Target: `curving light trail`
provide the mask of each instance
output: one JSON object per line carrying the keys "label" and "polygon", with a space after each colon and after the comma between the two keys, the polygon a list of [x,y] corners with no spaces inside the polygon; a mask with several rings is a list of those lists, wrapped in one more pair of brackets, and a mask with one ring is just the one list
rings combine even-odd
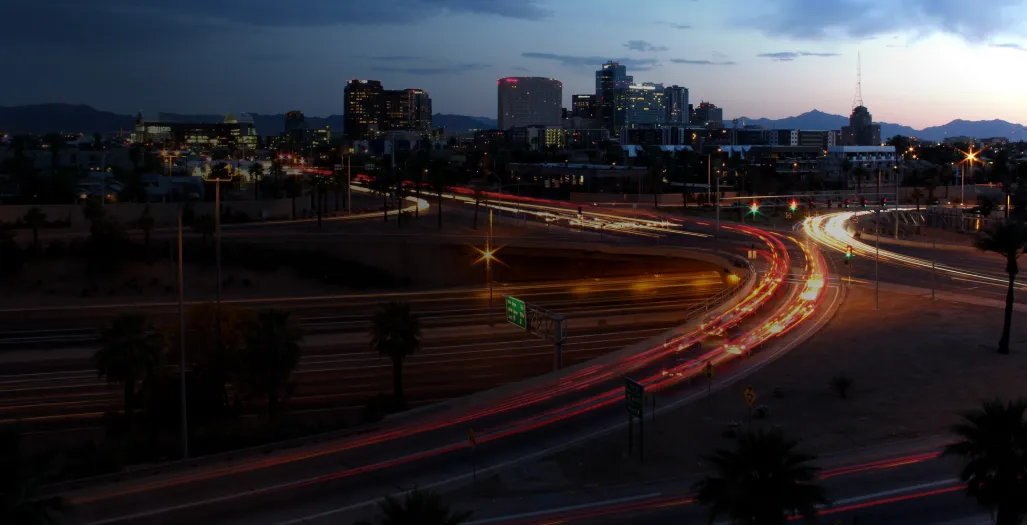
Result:
{"label": "curving light trail", "polygon": [[[847,221],[875,212],[840,212],[806,219],[802,228],[808,236],[826,247],[843,253],[851,245],[855,254],[871,258],[875,257],[878,253],[881,260],[901,266],[929,270],[933,267],[936,272],[973,280],[985,284],[1008,286],[1008,278],[999,277],[979,272],[969,271],[961,268],[898,253],[883,249],[878,249],[854,237],[846,227]],[[1027,289],[1027,284],[1017,282],[1016,287],[1020,289]]]}

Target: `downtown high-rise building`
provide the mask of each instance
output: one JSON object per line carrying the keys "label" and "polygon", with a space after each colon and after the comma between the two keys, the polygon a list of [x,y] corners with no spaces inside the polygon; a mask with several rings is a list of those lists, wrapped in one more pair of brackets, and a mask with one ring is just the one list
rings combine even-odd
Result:
{"label": "downtown high-rise building", "polygon": [[499,128],[505,130],[515,127],[536,126],[560,126],[562,114],[562,82],[550,78],[538,77],[507,77],[498,80],[498,118]]}
{"label": "downtown high-rise building", "polygon": [[694,124],[715,128],[723,127],[723,109],[710,102],[702,102],[699,106],[694,108]]}
{"label": "downtown high-rise building", "polygon": [[689,122],[689,92],[687,88],[675,85],[664,88],[665,119],[666,125],[687,125]]}
{"label": "downtown high-rise building", "polygon": [[420,89],[406,89],[404,90],[386,90],[383,94],[383,108],[384,114],[381,128],[390,131],[400,130],[423,131],[430,131],[432,124],[432,106],[431,99],[428,93]]}
{"label": "downtown high-rise building", "polygon": [[661,84],[645,82],[637,84],[631,84],[625,88],[616,90],[616,104],[615,124],[620,128],[659,127],[666,123],[665,87]]}
{"label": "downtown high-rise building", "polygon": [[842,144],[848,146],[881,146],[881,126],[873,124],[872,116],[866,107],[861,104],[853,108],[849,121],[849,125],[841,127]]}
{"label": "downtown high-rise building", "polygon": [[382,124],[384,107],[383,100],[384,91],[381,81],[375,80],[358,80],[354,79],[347,82],[344,93],[344,131],[350,140],[361,140],[372,138],[383,129]]}
{"label": "downtown high-rise building", "polygon": [[572,96],[572,117],[578,117],[584,119],[595,119],[597,115],[597,96],[590,94],[576,94]]}
{"label": "downtown high-rise building", "polygon": [[618,90],[625,89],[631,85],[634,77],[627,75],[626,66],[612,61],[603,64],[600,70],[596,70],[596,99],[597,117],[602,128],[610,131],[612,135],[616,134],[619,128],[616,121],[617,111],[616,99]]}

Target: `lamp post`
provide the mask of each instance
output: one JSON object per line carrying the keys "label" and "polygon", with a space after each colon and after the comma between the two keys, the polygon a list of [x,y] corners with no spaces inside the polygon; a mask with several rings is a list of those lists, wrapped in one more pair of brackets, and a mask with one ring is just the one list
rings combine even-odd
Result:
{"label": "lamp post", "polygon": [[968,151],[957,150],[965,156],[962,162],[966,163],[962,166],[961,175],[961,189],[960,206],[961,208],[965,207],[965,181],[968,167],[970,170],[970,175],[972,178],[972,171],[973,163],[980,160],[976,157],[979,151],[974,151],[974,144],[971,143]]}
{"label": "lamp post", "polygon": [[225,182],[230,182],[231,178],[226,179],[216,178],[207,178],[206,181],[215,183],[215,232],[214,232],[216,248],[216,272],[217,282],[216,301],[219,310],[221,301],[222,279],[221,252],[220,205],[220,183]]}
{"label": "lamp post", "polygon": [[179,350],[180,402],[180,418],[182,455],[183,459],[189,459],[188,438],[187,407],[186,382],[185,375],[186,371],[185,342],[184,286],[183,279],[183,211],[180,206],[178,217],[177,241],[178,251],[177,271],[179,312]]}

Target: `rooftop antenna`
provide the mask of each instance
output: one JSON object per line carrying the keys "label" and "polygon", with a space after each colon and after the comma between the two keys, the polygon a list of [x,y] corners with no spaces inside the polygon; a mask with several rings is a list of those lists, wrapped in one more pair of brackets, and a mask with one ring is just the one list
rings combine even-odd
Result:
{"label": "rooftop antenna", "polygon": [[855,95],[852,108],[853,109],[860,106],[864,106],[864,105],[861,93],[861,55],[858,51],[857,58],[857,82]]}

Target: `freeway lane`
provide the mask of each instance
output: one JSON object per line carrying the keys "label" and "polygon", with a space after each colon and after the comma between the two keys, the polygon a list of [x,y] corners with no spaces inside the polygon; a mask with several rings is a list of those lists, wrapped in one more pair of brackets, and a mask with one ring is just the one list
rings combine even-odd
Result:
{"label": "freeway lane", "polygon": [[[728,359],[736,355],[730,349],[762,344],[752,336],[772,337],[786,333],[811,311],[822,287],[811,284],[789,286],[770,321],[748,315],[773,296],[790,264],[776,249],[773,238],[764,236],[772,251],[770,272],[741,306],[708,322],[702,332],[688,332],[670,342],[644,347],[611,361],[591,363],[560,378],[542,378],[497,397],[498,393],[466,400],[441,413],[427,415],[415,424],[386,425],[380,431],[299,451],[278,454],[211,472],[168,473],[133,486],[109,487],[98,485],[76,492],[71,499],[80,506],[78,515],[83,522],[104,523],[124,522],[173,523],[185,516],[220,523],[235,515],[241,523],[267,520],[293,512],[309,512],[318,507],[338,505],[340,500],[360,501],[381,495],[386,486],[410,486],[459,470],[466,474],[465,456],[457,453],[466,446],[466,427],[472,424],[481,431],[480,446],[496,441],[489,454],[497,454],[493,462],[520,450],[532,450],[565,434],[587,431],[589,418],[605,419],[622,396],[619,378],[627,371],[635,370],[639,378],[656,390],[671,388],[697,373],[703,361]],[[725,327],[741,322],[745,334],[724,348],[710,333],[724,333]],[[216,497],[241,485],[254,491],[245,495]],[[322,476],[309,477],[312,468],[323,468],[335,465]],[[182,504],[160,507],[146,494],[158,495],[165,506],[179,500]],[[697,349],[692,343],[704,339],[713,350]],[[821,262],[811,261],[809,266],[822,275]],[[123,516],[115,521],[96,519],[105,516]],[[242,510],[237,503],[241,497],[249,501]],[[800,308],[791,304],[802,296]],[[203,494],[208,500],[196,500],[197,494]],[[805,256],[805,251],[793,246],[796,252]]]}
{"label": "freeway lane", "polygon": [[[343,332],[368,329],[371,312],[382,302],[394,300],[408,301],[427,327],[488,321],[488,293],[483,287],[429,291],[369,293],[311,297],[286,297],[222,300],[223,304],[249,309],[270,308],[286,308],[298,315],[308,332]],[[666,275],[594,279],[551,283],[495,283],[493,307],[500,308],[503,294],[510,294],[570,316],[597,311],[604,307],[636,307],[651,304],[657,287],[662,291],[658,301],[670,301],[692,294],[713,294],[724,284],[716,272],[686,272]],[[95,342],[100,328],[107,319],[127,310],[147,313],[167,322],[177,320],[178,304],[146,302],[85,307],[79,306],[0,310],[0,350],[8,348],[18,349],[36,345],[64,346]],[[688,263],[682,262],[682,269],[687,271]],[[187,307],[200,303],[188,301]]]}
{"label": "freeway lane", "polygon": [[[471,309],[451,308],[425,311],[426,333],[423,350],[408,361],[405,375],[408,395],[414,406],[463,395],[548,372],[552,368],[553,346],[506,324],[501,312],[497,312],[497,329],[487,328],[488,314],[480,307]],[[551,291],[550,287],[526,288],[517,293],[568,316],[570,337],[563,356],[568,365],[591,359],[652,336],[684,321],[687,311],[724,288],[719,276],[703,274],[668,276],[659,281],[637,280],[581,291]],[[316,344],[306,349],[296,373],[297,387],[290,404],[295,411],[341,413],[356,417],[369,398],[378,393],[391,391],[391,368],[387,361],[368,350],[367,321],[363,316],[343,321],[338,317],[324,316],[307,321],[327,333],[310,337]],[[121,395],[98,378],[87,362],[91,349],[72,353],[78,358],[59,361],[31,361],[9,364],[0,379],[0,422],[22,421],[38,432],[80,428],[86,422],[96,422],[106,410],[118,409]]]}

